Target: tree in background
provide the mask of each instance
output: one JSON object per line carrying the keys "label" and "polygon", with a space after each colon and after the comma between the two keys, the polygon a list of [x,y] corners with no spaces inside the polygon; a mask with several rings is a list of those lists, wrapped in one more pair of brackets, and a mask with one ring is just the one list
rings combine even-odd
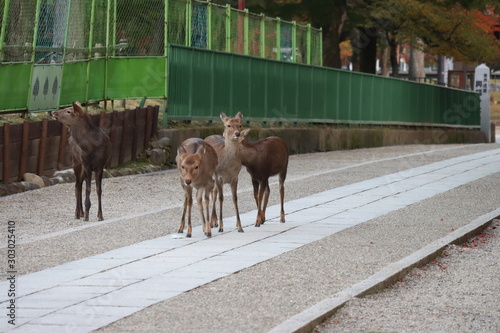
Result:
{"label": "tree in background", "polygon": [[[402,44],[411,44],[416,50],[438,55],[442,55],[466,62],[483,62],[494,68],[500,68],[500,43],[494,33],[500,34],[500,7],[497,0],[267,0],[246,0],[246,6],[250,11],[289,20],[293,20],[303,23],[307,22],[323,29],[323,38],[324,66],[339,68],[342,67],[340,43],[351,40],[353,69],[374,74],[377,55],[384,45],[389,48],[389,58],[393,76],[398,76],[399,66],[398,47]],[[237,4],[238,0],[228,1],[219,0],[215,2]]]}

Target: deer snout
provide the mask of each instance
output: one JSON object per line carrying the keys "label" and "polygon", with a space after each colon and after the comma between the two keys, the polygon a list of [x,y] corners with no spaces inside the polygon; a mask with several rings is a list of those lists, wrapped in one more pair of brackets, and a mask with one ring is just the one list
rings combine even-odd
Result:
{"label": "deer snout", "polygon": [[192,182],[190,179],[185,179],[185,184],[188,186],[190,186]]}
{"label": "deer snout", "polygon": [[57,120],[58,120],[58,115],[56,111],[52,111],[51,113],[52,119]]}
{"label": "deer snout", "polygon": [[238,131],[234,133],[233,140],[237,140],[240,136],[242,134]]}

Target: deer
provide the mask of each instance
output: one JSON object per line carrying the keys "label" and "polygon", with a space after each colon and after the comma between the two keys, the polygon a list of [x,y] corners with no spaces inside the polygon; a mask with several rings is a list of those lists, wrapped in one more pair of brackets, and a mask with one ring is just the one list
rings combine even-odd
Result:
{"label": "deer", "polygon": [[[75,214],[76,219],[83,217],[83,221],[88,221],[91,204],[90,198],[92,174],[93,172],[95,176],[96,190],[98,201],[98,211],[97,216],[99,221],[103,221],[102,204],[101,200],[102,192],[102,186],[103,170],[109,161],[111,154],[111,143],[107,134],[100,128],[93,125],[90,117],[83,109],[80,103],[76,100],[71,107],[52,112],[52,118],[60,122],[69,128],[70,135],[68,140],[70,149],[72,154],[72,164],[76,179],[75,188],[76,205]],[[82,189],[84,179],[86,183],[85,194],[85,211],[83,210],[82,197]]]}
{"label": "deer", "polygon": [[214,200],[213,204],[212,213],[213,218],[217,221],[216,206],[216,198],[218,193],[219,205],[219,212],[218,225],[216,221],[214,226],[219,226],[219,232],[223,232],[223,203],[224,199],[223,192],[223,184],[230,184],[232,194],[232,198],[236,213],[236,225],[238,232],[244,232],[241,222],[239,214],[237,193],[238,177],[242,166],[239,151],[239,144],[238,139],[240,135],[242,119],[242,113],[238,112],[234,118],[230,118],[223,111],[220,116],[224,126],[224,130],[223,135],[211,135],[204,139],[216,150],[218,158],[216,185],[213,191]]}
{"label": "deer", "polygon": [[[209,220],[209,204],[210,196],[214,188],[218,158],[214,149],[206,142],[199,138],[191,138],[184,141],[179,147],[177,151],[176,161],[180,177],[181,185],[184,190],[184,200],[183,211],[178,233],[183,233],[185,225],[186,211],[188,224],[186,236],[191,238],[192,234],[191,212],[193,201],[192,196],[193,188],[196,189],[196,198],[204,232],[207,237],[211,237],[211,224]],[[205,201],[206,217],[204,215],[202,203],[203,197]]]}
{"label": "deer", "polygon": [[270,193],[269,180],[271,176],[279,175],[279,184],[281,209],[280,212],[280,222],[285,223],[284,200],[284,184],[286,177],[289,158],[289,150],[285,141],[278,137],[269,137],[253,142],[248,141],[246,137],[250,129],[245,129],[240,134],[238,139],[241,162],[251,176],[255,201],[257,205],[257,214],[255,227],[260,227],[266,220],[265,214]]}

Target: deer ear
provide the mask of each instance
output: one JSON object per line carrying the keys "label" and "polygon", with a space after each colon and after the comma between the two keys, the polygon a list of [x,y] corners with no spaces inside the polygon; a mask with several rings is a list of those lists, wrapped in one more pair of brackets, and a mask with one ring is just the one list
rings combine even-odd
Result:
{"label": "deer ear", "polygon": [[177,152],[178,155],[186,154],[187,152],[184,146],[182,145],[178,147]]}
{"label": "deer ear", "polygon": [[224,122],[227,117],[227,115],[223,112],[221,112],[220,117],[220,119]]}
{"label": "deer ear", "polygon": [[197,148],[196,153],[197,154],[205,154],[206,150],[206,147],[203,145],[201,145]]}
{"label": "deer ear", "polygon": [[85,112],[82,107],[80,103],[77,101],[76,100],[73,104],[73,109],[78,116],[81,116],[85,114]]}
{"label": "deer ear", "polygon": [[245,139],[247,134],[248,134],[251,129],[249,128],[245,129],[240,132],[240,136],[239,139],[241,141]]}
{"label": "deer ear", "polygon": [[244,117],[243,116],[241,112],[238,112],[235,117],[235,118],[239,118],[240,120]]}

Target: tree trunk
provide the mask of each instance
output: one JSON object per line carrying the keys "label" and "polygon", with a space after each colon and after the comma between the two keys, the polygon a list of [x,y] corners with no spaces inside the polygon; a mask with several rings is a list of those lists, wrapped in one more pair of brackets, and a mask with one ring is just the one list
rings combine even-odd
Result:
{"label": "tree trunk", "polygon": [[327,67],[341,68],[341,63],[340,44],[342,41],[342,37],[341,37],[345,21],[347,20],[347,15],[345,1],[334,1],[332,11],[332,19],[328,27],[323,27],[323,65]]}
{"label": "tree trunk", "polygon": [[426,76],[424,66],[424,53],[420,46],[421,42],[419,40],[412,43],[410,51],[410,57],[409,78],[412,80],[423,82]]}
{"label": "tree trunk", "polygon": [[392,71],[392,77],[398,78],[400,76],[399,71],[399,55],[398,48],[399,46],[396,40],[392,34],[387,34],[387,40],[389,45],[390,51],[390,64]]}
{"label": "tree trunk", "polygon": [[357,38],[353,46],[353,53],[359,53],[359,71],[366,73],[376,74],[377,45],[377,39],[378,31],[374,29],[357,28],[358,33]]}

